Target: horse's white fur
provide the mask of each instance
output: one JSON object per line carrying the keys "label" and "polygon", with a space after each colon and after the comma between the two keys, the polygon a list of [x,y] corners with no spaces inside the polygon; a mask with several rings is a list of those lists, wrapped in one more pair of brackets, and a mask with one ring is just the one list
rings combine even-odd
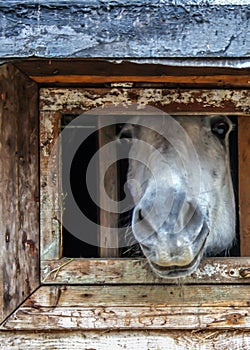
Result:
{"label": "horse's white fur", "polygon": [[[190,182],[178,153],[173,145],[154,131],[140,126],[129,126],[125,128],[131,128],[133,137],[147,143],[160,150],[159,154],[151,152],[150,147],[145,147],[139,142],[133,142],[129,156],[129,169],[127,177],[130,184],[130,189],[136,205],[133,214],[132,229],[140,244],[144,240],[150,248],[145,250],[142,243],[142,249],[156,273],[163,277],[176,277],[192,273],[197,267],[203,255],[214,255],[230,248],[235,238],[235,208],[234,195],[230,171],[229,156],[228,135],[232,128],[232,123],[228,118],[224,117],[229,126],[229,131],[224,140],[220,140],[211,130],[211,123],[215,116],[179,116],[174,118],[182,126],[189,137],[198,155],[200,169],[191,168],[194,173],[200,171],[201,179],[199,192],[196,199],[197,209],[197,217],[198,233],[204,222],[209,232],[199,257],[193,266],[179,274],[178,267],[189,265],[195,257],[195,249],[190,242],[195,240],[195,232],[188,225],[179,232],[169,232],[171,216],[165,213],[165,208],[169,206],[168,199],[170,191],[175,192],[178,198],[182,198],[182,194],[186,194],[186,198],[178,216],[171,218],[176,220],[174,227],[182,226],[185,216],[192,206],[192,199],[187,197],[190,190],[194,184]],[[151,212],[149,219],[150,226],[157,234],[152,235],[148,234],[146,225],[138,223],[138,214],[139,210],[145,214]],[[182,157],[186,157],[187,146],[184,139],[178,136],[175,142],[182,151]],[[169,127],[167,121],[163,121],[164,117],[155,118],[152,125],[156,123],[160,129]],[[147,167],[132,158],[147,159]],[[156,270],[152,264],[153,262],[162,267],[163,272]],[[158,193],[155,207],[151,209],[152,203],[156,197],[156,183]],[[164,220],[169,221],[164,225],[157,225]],[[135,186],[136,182],[141,184],[140,188]],[[154,170],[154,176],[150,173],[149,169]],[[165,275],[163,268],[168,267]],[[167,272],[171,269],[171,275]]]}

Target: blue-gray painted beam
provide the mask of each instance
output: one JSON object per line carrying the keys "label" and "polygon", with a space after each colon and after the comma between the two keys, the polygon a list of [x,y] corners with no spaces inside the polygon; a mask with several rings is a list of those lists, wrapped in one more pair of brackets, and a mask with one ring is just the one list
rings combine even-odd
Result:
{"label": "blue-gray painted beam", "polygon": [[8,0],[0,2],[0,58],[4,59],[12,57],[84,57],[119,58],[177,58],[197,58],[238,57],[245,58],[250,57],[250,5],[248,0],[231,0],[231,2],[224,0],[194,1],[184,0],[180,1],[158,0],[115,0],[111,1],[91,0],[27,1]]}

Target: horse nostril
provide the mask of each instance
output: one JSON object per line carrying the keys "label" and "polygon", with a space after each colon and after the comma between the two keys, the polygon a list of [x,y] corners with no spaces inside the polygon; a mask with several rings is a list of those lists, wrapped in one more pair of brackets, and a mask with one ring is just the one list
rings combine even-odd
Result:
{"label": "horse nostril", "polygon": [[150,247],[144,244],[140,243],[141,249],[143,250],[144,254],[152,254],[151,251]]}
{"label": "horse nostril", "polygon": [[142,214],[142,210],[140,209],[138,212],[138,217],[141,222],[144,218]]}

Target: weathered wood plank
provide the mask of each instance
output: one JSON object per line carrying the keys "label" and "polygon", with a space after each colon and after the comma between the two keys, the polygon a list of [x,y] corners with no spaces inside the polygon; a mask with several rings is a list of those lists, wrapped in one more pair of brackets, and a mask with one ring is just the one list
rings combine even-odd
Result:
{"label": "weathered wood plank", "polygon": [[183,90],[179,89],[135,88],[130,89],[122,88],[101,89],[87,88],[42,88],[40,97],[41,99],[41,111],[79,111],[80,113],[102,106],[103,104],[128,105],[134,102],[143,107],[148,104],[161,107],[166,112],[171,114],[186,113],[184,114],[203,113],[224,113],[236,114],[243,113],[249,113],[250,97],[250,90],[221,90],[217,89],[209,90]]}
{"label": "weathered wood plank", "polygon": [[39,233],[38,182],[38,117],[37,112],[38,94],[37,85],[11,65],[4,65],[0,71],[0,147],[1,154],[0,163],[0,233],[1,237],[0,272],[1,313],[0,318],[4,320],[39,284]]}
{"label": "weathered wood plank", "polygon": [[[88,83],[92,84],[95,80],[99,85],[102,82],[120,82],[129,81],[158,83],[171,84],[178,82],[178,86],[186,86],[197,85],[197,87],[218,86],[228,88],[236,86],[241,88],[249,86],[250,68],[244,68],[244,59],[238,62],[234,60],[230,61],[221,58],[218,60],[197,60],[193,61],[189,59],[183,60],[178,59],[170,60],[157,60],[151,59],[143,63],[142,60],[111,61],[98,59],[42,59],[31,59],[20,61],[15,61],[15,65],[35,80],[38,79],[41,83],[47,81],[46,84],[56,84],[55,82],[49,83],[46,78],[61,82],[57,84],[69,85],[83,83]],[[242,69],[232,68],[237,66]]]}
{"label": "weathered wood plank", "polygon": [[[62,259],[51,261],[42,261],[41,266],[41,280],[46,284],[112,284],[171,284],[176,283],[171,280],[157,278],[155,274],[151,271],[145,259],[76,259],[74,260]],[[236,284],[241,283],[246,284],[250,284],[250,272],[250,258],[207,258],[202,261],[197,271],[192,276],[180,279],[179,283],[191,284],[195,283],[202,284],[214,284],[223,283]]]}
{"label": "weathered wood plank", "polygon": [[130,75],[123,75],[125,76],[117,75],[114,76],[110,75],[105,76],[103,75],[76,75],[69,74],[71,75],[61,75],[41,76],[37,76],[31,75],[30,78],[36,82],[41,84],[61,83],[65,84],[72,83],[70,84],[93,83],[118,83],[127,82],[166,83],[170,84],[193,85],[197,85],[197,87],[204,86],[231,87],[235,87],[248,88],[250,85],[249,81],[250,77],[249,75],[244,75],[234,76],[230,75],[200,76],[196,75],[190,76],[173,76],[167,75],[161,76],[142,76],[138,75],[134,76]]}
{"label": "weathered wood plank", "polygon": [[61,286],[42,287],[34,294],[2,325],[2,329],[23,330],[66,330],[117,329],[235,329],[239,328],[250,329],[250,312],[248,292],[250,288],[243,286],[199,286],[107,286],[100,286],[76,287]]}
{"label": "weathered wood plank", "polygon": [[60,186],[61,172],[59,153],[56,152],[52,153],[54,147],[58,139],[60,131],[61,115],[57,113],[44,112],[40,114],[40,181],[41,185],[40,194],[41,207],[40,211],[41,223],[41,255],[42,259],[57,259],[61,257],[62,253],[62,241],[61,234],[62,212],[63,208],[62,201],[62,190]]}
{"label": "weathered wood plank", "polygon": [[241,236],[240,240],[241,246],[241,256],[250,256],[250,172],[249,174],[250,166],[250,118],[239,117],[238,120],[238,150],[239,172],[239,192],[240,224]]}
{"label": "weathered wood plank", "polygon": [[2,332],[0,335],[1,344],[7,349],[12,350],[24,350],[28,348],[32,345],[32,350],[49,349],[57,350],[82,349],[86,349],[105,350],[109,349],[116,350],[126,349],[135,350],[157,350],[161,349],[180,350],[188,349],[197,350],[214,349],[218,350],[235,349],[247,350],[250,346],[250,332],[239,330],[230,331],[210,330],[203,330],[191,332],[190,331],[148,330],[119,331],[110,330],[108,331],[99,331],[98,334],[94,331],[90,331],[50,332]]}
{"label": "weathered wood plank", "polygon": [[[17,142],[18,151],[18,220],[17,224],[18,234],[16,238],[18,243],[17,257],[17,263],[19,261],[22,278],[24,279],[26,287],[23,297],[27,297],[39,284],[39,254],[40,248],[39,225],[39,213],[40,207],[39,190],[39,158],[38,153],[39,149],[38,120],[38,89],[37,85],[27,79],[23,75],[18,72],[17,78],[21,85],[17,87],[20,106],[17,116],[18,136],[18,144]],[[17,289],[21,288],[19,282],[17,282]]]}
{"label": "weathered wood plank", "polygon": [[[113,258],[119,256],[118,223],[119,218],[118,209],[118,182],[117,163],[113,163],[117,158],[117,151],[115,146],[109,143],[114,140],[116,134],[115,125],[111,125],[108,127],[103,128],[103,122],[102,117],[99,117],[98,125],[99,151],[99,191],[100,213],[100,257],[106,257]],[[116,212],[113,211],[110,205],[110,199],[112,203],[117,202],[115,206]],[[110,160],[111,159],[113,164],[110,165]],[[107,195],[109,200],[105,200]],[[105,145],[110,148],[105,148]],[[103,151],[103,146],[106,151]]]}
{"label": "weathered wood plank", "polygon": [[[17,209],[18,181],[17,158],[16,159],[17,145],[17,117],[15,111],[17,101],[11,101],[10,97],[7,100],[7,93],[14,98],[15,94],[15,88],[13,83],[14,77],[14,72],[5,66],[1,68],[0,73],[1,77],[0,82],[1,97],[0,102],[0,146],[1,156],[0,173],[1,177],[0,188],[0,226],[1,250],[0,289],[0,295],[1,299],[0,304],[1,308],[0,321],[9,314],[9,302],[13,309],[16,305],[16,300],[15,280],[13,286],[12,274],[10,269],[17,270],[17,265],[12,266],[8,266],[9,261],[8,257],[10,249],[10,255],[15,257],[17,254],[15,247],[15,243],[17,228]],[[13,298],[9,295],[12,294]]]}
{"label": "weathered wood plank", "polygon": [[[249,57],[249,33],[248,4],[247,0],[241,0],[230,2],[224,1],[223,3],[212,0],[198,3],[190,0],[174,3],[168,0],[160,4],[158,0],[146,1],[123,0],[108,2],[104,2],[100,0],[90,1],[46,1],[33,2],[8,0],[1,2],[0,11],[1,26],[0,31],[1,38],[0,57],[27,57],[31,56],[44,57],[174,57]],[[239,28],[246,28],[246,30],[239,30]]]}
{"label": "weathered wood plank", "polygon": [[189,308],[185,307],[136,307],[132,306],[122,307],[105,307],[101,306],[95,308],[91,307],[81,308],[75,307],[74,309],[57,307],[52,310],[45,309],[41,307],[37,310],[33,308],[25,307],[20,309],[20,311],[15,313],[15,318],[10,317],[3,327],[3,329],[26,330],[90,330],[94,329],[98,330],[123,329],[178,329],[183,330],[187,329],[191,330],[198,329],[239,329],[250,330],[250,323],[249,308],[225,307],[221,308],[211,307],[193,307]]}
{"label": "weathered wood plank", "polygon": [[[20,307],[35,307],[50,308],[63,307],[69,308],[80,307],[78,308],[105,306],[124,307],[149,307],[154,305],[158,307],[172,306],[179,307],[242,307],[247,308],[249,305],[249,286],[245,285],[210,285],[159,285],[115,285],[69,286],[65,285],[61,286],[54,285],[48,286],[42,286]],[[17,312],[21,311],[20,308]]]}

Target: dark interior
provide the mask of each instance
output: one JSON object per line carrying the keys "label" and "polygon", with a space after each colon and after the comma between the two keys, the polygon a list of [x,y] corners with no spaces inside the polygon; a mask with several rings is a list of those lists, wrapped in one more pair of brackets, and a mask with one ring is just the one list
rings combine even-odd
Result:
{"label": "dark interior", "polygon": [[[81,211],[92,221],[98,223],[99,221],[99,209],[91,198],[87,190],[85,176],[88,164],[94,154],[98,149],[98,134],[96,130],[97,128],[97,121],[95,117],[90,121],[86,119],[86,127],[93,128],[93,133],[88,137],[85,140],[80,146],[73,159],[70,174],[70,182],[74,198]],[[99,251],[98,247],[87,243],[71,234],[64,226],[63,228],[63,255],[69,257],[88,258],[99,257]],[[73,115],[64,115],[62,119],[62,129],[77,116]],[[72,136],[68,136],[68,143],[73,142],[77,132],[82,132],[82,130],[78,130],[77,127],[69,129]],[[62,174],[64,174],[64,154],[67,150],[67,143],[64,142],[62,150]],[[96,165],[96,192],[97,194],[98,180],[98,162]],[[67,195],[65,198],[65,208],[64,215],[67,215],[67,205],[71,205],[67,201]],[[98,234],[97,230],[93,234],[97,236]],[[78,231],[82,231],[81,226]]]}

